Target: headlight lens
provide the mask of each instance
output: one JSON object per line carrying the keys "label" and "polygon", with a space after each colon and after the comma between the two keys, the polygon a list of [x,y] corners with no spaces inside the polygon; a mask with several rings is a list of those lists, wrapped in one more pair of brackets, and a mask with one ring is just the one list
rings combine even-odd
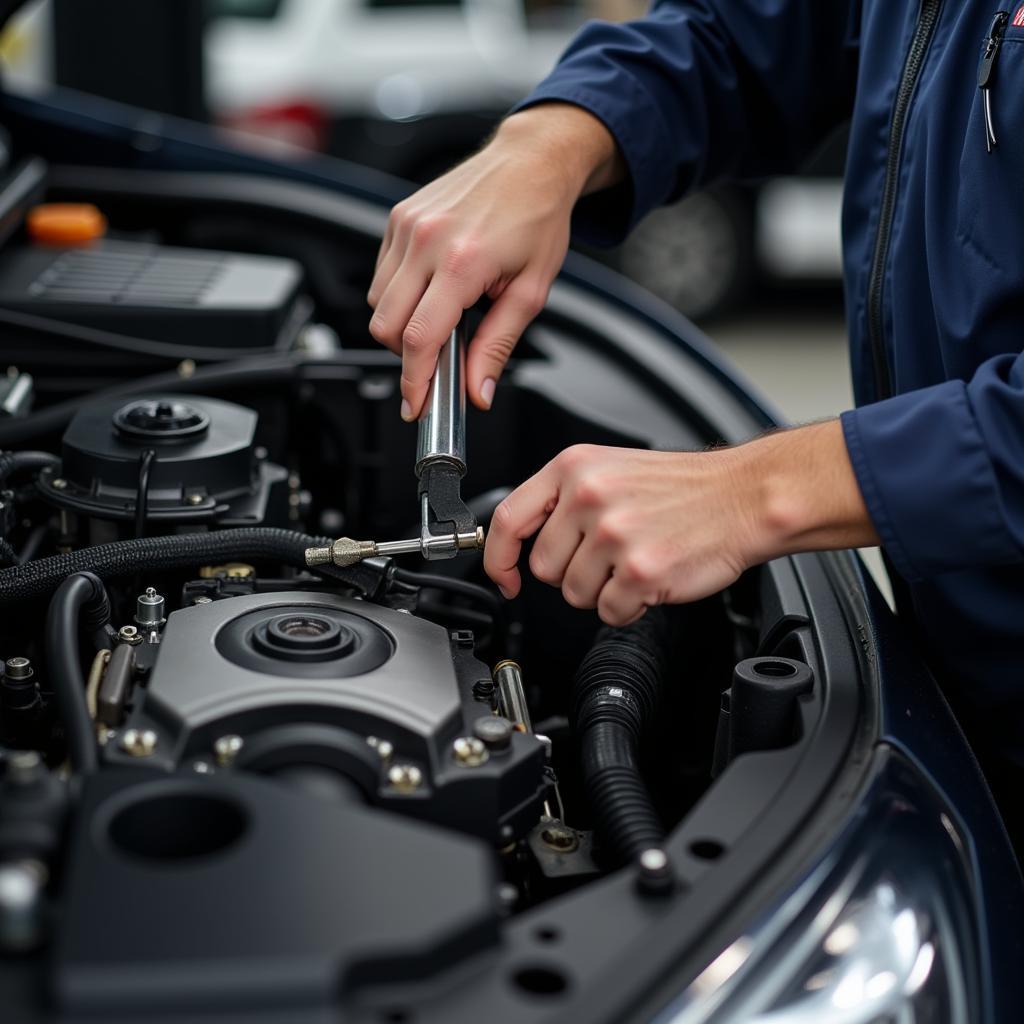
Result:
{"label": "headlight lens", "polygon": [[905,759],[890,751],[879,755],[885,760],[864,803],[829,855],[776,911],[730,946],[695,979],[683,996],[656,1018],[656,1024],[959,1024],[975,1024],[982,1019],[978,973],[979,929],[973,907],[969,851],[950,811]]}

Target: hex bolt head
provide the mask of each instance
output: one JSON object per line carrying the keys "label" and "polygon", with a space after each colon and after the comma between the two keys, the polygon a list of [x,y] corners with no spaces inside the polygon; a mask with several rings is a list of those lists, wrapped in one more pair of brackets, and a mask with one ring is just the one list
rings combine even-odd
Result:
{"label": "hex bolt head", "polygon": [[204,500],[204,496],[199,493],[191,493],[187,495],[185,500],[187,505],[196,506],[203,504]]}
{"label": "hex bolt head", "polygon": [[244,746],[244,741],[241,736],[234,734],[228,734],[217,738],[214,744],[214,752],[217,764],[221,767],[227,767],[231,765]]}
{"label": "hex bolt head", "polygon": [[52,488],[58,490],[63,490],[67,488],[67,481],[60,477],[52,479],[51,484]]}
{"label": "hex bolt head", "polygon": [[652,847],[641,852],[637,859],[637,887],[642,893],[653,896],[667,896],[675,889],[675,877],[670,860],[662,848]]}
{"label": "hex bolt head", "polygon": [[492,715],[479,717],[473,724],[473,735],[482,742],[490,751],[495,752],[506,750],[510,748],[514,729],[511,722],[504,718]]}
{"label": "hex bolt head", "polygon": [[488,751],[483,741],[475,736],[465,736],[457,738],[453,743],[452,750],[454,760],[459,766],[469,768],[477,767],[485,763],[488,759]]}
{"label": "hex bolt head", "polygon": [[566,853],[576,850],[579,845],[579,839],[577,833],[572,829],[558,821],[552,821],[543,827],[540,834],[541,840],[549,847],[559,852]]}
{"label": "hex bolt head", "polygon": [[132,625],[124,625],[118,631],[117,637],[120,642],[132,645],[139,645],[143,640],[143,636],[136,626]]}
{"label": "hex bolt head", "polygon": [[387,776],[389,784],[396,790],[403,793],[410,793],[419,789],[422,784],[423,778],[421,770],[414,765],[406,764],[395,764],[389,770]]}
{"label": "hex bolt head", "polygon": [[130,728],[123,733],[120,742],[121,749],[130,755],[139,758],[151,756],[155,751],[158,741],[157,734],[152,730],[142,730],[134,728]]}
{"label": "hex bolt head", "polygon": [[28,658],[18,656],[7,659],[5,666],[7,678],[13,680],[26,680],[31,678],[33,674],[32,664]]}

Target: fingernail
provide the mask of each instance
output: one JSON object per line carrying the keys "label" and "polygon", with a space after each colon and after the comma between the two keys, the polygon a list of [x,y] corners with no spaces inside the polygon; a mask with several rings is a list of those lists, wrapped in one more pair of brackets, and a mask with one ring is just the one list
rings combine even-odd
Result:
{"label": "fingernail", "polygon": [[481,397],[486,408],[490,409],[494,398],[496,387],[496,381],[492,378],[486,378],[481,385]]}
{"label": "fingernail", "polygon": [[512,594],[503,586],[499,585],[498,588],[502,596],[507,600],[512,600]]}
{"label": "fingernail", "polygon": [[401,406],[401,416],[404,421],[408,422],[413,419],[411,406],[408,400],[403,399]]}

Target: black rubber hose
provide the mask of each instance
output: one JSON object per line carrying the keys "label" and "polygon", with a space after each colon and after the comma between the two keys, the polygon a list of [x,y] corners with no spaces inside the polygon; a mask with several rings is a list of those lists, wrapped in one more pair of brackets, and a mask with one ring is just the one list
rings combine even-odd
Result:
{"label": "black rubber hose", "polygon": [[0,484],[5,481],[16,472],[60,466],[60,458],[52,453],[40,451],[23,451],[19,452],[7,452],[0,454]]}
{"label": "black rubber hose", "polygon": [[464,597],[483,606],[489,611],[493,625],[502,637],[507,633],[507,619],[504,600],[495,592],[479,584],[446,575],[395,568],[391,575],[393,580],[399,583],[420,588],[431,588]]}
{"label": "black rubber hose", "polygon": [[[53,594],[69,574],[87,571],[104,580],[133,573],[141,569],[153,571],[186,569],[209,562],[261,559],[271,560],[298,568],[305,568],[305,548],[312,546],[327,546],[332,540],[274,528],[242,528],[214,532],[153,537],[103,544],[37,560],[0,571],[0,605]],[[365,564],[331,570],[331,578],[365,592],[382,576],[380,571]]]}
{"label": "black rubber hose", "polygon": [[104,614],[109,618],[109,602],[103,583],[94,575],[86,571],[69,575],[57,589],[50,603],[45,626],[45,646],[47,669],[53,688],[58,714],[66,734],[70,764],[74,772],[85,773],[95,771],[98,762],[94,727],[87,708],[84,677],[79,658],[79,635],[83,628],[92,628]]}
{"label": "black rubber hose", "polygon": [[603,629],[579,668],[574,681],[574,728],[579,742],[585,791],[594,814],[596,830],[606,850],[616,862],[622,863],[635,858],[644,850],[661,845],[666,836],[640,769],[640,746],[656,717],[671,661],[671,638],[668,613],[656,607],[635,623],[621,629]]}

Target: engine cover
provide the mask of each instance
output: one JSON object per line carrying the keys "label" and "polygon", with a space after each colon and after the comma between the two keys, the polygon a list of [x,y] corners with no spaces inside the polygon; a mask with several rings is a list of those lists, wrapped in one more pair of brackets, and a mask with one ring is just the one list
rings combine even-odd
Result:
{"label": "engine cover", "polygon": [[[474,684],[490,678],[487,668],[473,657],[471,638],[403,612],[329,594],[286,592],[234,597],[181,609],[170,615],[150,678],[125,727],[153,731],[158,739],[148,762],[172,770],[186,765],[205,774],[229,768],[284,775],[312,767],[355,786],[366,801],[504,842],[536,823],[546,788],[544,744],[535,737],[514,731],[473,758],[459,757],[460,738],[473,737],[479,719],[492,717],[490,705],[474,697]],[[132,760],[117,743],[106,745],[109,760]]]}

